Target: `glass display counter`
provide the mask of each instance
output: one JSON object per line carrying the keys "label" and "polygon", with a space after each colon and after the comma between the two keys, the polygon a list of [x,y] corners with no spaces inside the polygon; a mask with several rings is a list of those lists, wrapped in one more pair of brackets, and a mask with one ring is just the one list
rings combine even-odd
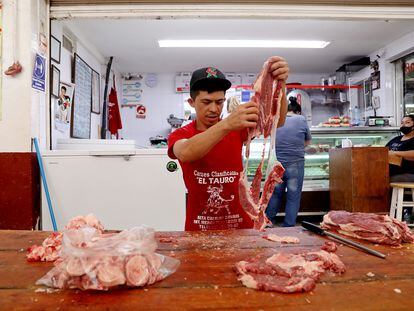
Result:
{"label": "glass display counter", "polygon": [[[329,149],[334,148],[340,148],[342,144],[342,140],[347,138],[351,141],[353,146],[384,146],[391,139],[399,134],[399,129],[396,127],[361,127],[339,128],[325,128],[311,127],[312,139],[311,144],[305,148],[305,177],[303,191],[329,191]],[[247,172],[248,179],[250,183],[260,162],[263,148],[263,139],[259,138],[253,140],[251,144],[249,164]],[[268,142],[265,155],[268,156],[269,144]]]}

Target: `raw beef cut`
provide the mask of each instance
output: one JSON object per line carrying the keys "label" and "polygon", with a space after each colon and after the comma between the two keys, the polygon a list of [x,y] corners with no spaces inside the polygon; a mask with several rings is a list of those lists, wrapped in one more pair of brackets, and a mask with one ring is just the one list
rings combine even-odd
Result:
{"label": "raw beef cut", "polygon": [[297,244],[301,242],[300,241],[297,237],[289,236],[279,236],[275,234],[269,234],[262,237],[268,240],[276,242],[285,243]]}
{"label": "raw beef cut", "polygon": [[155,253],[157,246],[153,229],[144,226],[134,228],[117,233],[104,234],[97,229],[84,226],[79,229],[66,230],[63,234],[60,258],[55,261],[54,266],[46,275],[36,282],[37,285],[44,285],[61,289],[104,290],[123,285],[138,287],[152,284],[163,279],[174,272],[178,268],[179,260]]}
{"label": "raw beef cut", "polygon": [[329,252],[336,252],[337,248],[337,246],[335,242],[331,241],[327,241],[322,245],[321,249],[326,251]]}
{"label": "raw beef cut", "polygon": [[[59,252],[61,247],[62,239],[62,233],[58,232],[52,232],[42,243],[42,245],[34,245],[28,248],[26,258],[27,256],[27,261],[45,261],[49,262],[54,261],[59,258]],[[92,214],[89,214],[85,216],[77,216],[70,220],[65,229],[79,229],[83,227],[89,227],[94,228],[101,232],[105,229],[98,219]]]}
{"label": "raw beef cut", "polygon": [[55,261],[59,257],[59,253],[61,246],[62,237],[62,233],[58,232],[52,232],[42,243],[42,245],[33,245],[28,248],[26,258],[27,256],[27,261],[49,261],[47,262]]}
{"label": "raw beef cut", "polygon": [[[256,128],[249,130],[245,151],[246,163],[244,171],[240,174],[239,187],[239,192],[240,202],[244,210],[251,218],[254,222],[254,228],[262,231],[269,222],[265,214],[266,209],[276,184],[281,183],[284,169],[280,163],[275,160],[271,161],[269,156],[267,167],[267,176],[261,197],[260,194],[261,182],[263,175],[262,169],[264,162],[266,143],[269,136],[271,138],[270,155],[274,154],[275,135],[276,129],[280,114],[280,105],[282,98],[282,85],[279,80],[275,83],[270,71],[271,63],[266,61],[253,86],[255,93],[252,97],[251,101],[257,104],[259,108],[259,117]],[[251,140],[255,137],[259,137],[263,134],[264,140],[262,158],[260,163],[256,171],[251,185],[249,188],[246,175],[250,151],[250,146]]]}
{"label": "raw beef cut", "polygon": [[375,243],[393,245],[397,246],[404,242],[410,243],[414,243],[414,235],[413,233],[404,222],[399,221],[386,215],[381,215],[370,213],[352,213],[345,211],[331,211],[324,216],[321,226],[325,229],[336,231],[341,234]]}
{"label": "raw beef cut", "polygon": [[315,287],[316,283],[326,271],[330,271],[334,273],[340,274],[344,273],[346,269],[344,264],[336,254],[321,250],[316,252],[306,252],[298,254],[277,253],[267,258],[263,258],[259,256],[246,261],[241,261],[236,264],[236,272],[238,275],[238,279],[246,287],[267,291],[275,291],[284,293],[305,292],[312,291]]}

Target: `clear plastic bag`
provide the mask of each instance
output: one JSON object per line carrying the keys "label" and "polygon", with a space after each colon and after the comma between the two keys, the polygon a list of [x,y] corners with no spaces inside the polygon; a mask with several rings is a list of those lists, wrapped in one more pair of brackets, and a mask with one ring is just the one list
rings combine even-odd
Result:
{"label": "clear plastic bag", "polygon": [[177,259],[155,253],[157,245],[154,235],[154,229],[143,226],[120,232],[103,234],[94,228],[83,228],[76,230],[66,230],[63,234],[62,246],[59,259],[54,262],[55,267],[35,283],[39,285],[45,285],[51,287],[64,289],[69,288],[86,290],[90,289],[99,290],[107,290],[113,287],[125,285],[134,287],[138,287],[152,284],[165,278],[176,271],[180,263]]}

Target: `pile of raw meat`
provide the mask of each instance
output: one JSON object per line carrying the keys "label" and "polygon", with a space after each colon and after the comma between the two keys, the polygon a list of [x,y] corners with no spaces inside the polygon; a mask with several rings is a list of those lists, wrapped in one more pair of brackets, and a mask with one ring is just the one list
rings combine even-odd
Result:
{"label": "pile of raw meat", "polygon": [[[59,252],[61,248],[62,240],[62,232],[52,232],[42,243],[42,245],[34,245],[28,248],[27,257],[27,261],[45,261],[49,262],[54,261],[59,258]],[[84,216],[78,216],[71,219],[65,228],[69,230],[79,229],[85,227],[95,228],[97,230],[102,233],[104,229],[103,225],[100,222],[93,214],[91,214]]]}
{"label": "pile of raw meat", "polygon": [[410,243],[414,243],[414,235],[413,233],[404,222],[399,221],[386,215],[379,215],[371,213],[352,213],[344,211],[332,211],[324,216],[321,226],[326,229],[335,231],[341,234],[360,239],[369,241],[374,243],[398,246],[403,242]]}
{"label": "pile of raw meat", "polygon": [[[291,254],[279,252],[267,258],[260,257],[256,257],[246,261],[241,261],[236,264],[236,272],[238,275],[238,280],[242,282],[244,286],[258,290],[282,292],[283,293],[306,292],[313,290],[317,282],[326,271],[330,271],[334,273],[341,274],[345,272],[345,266],[338,256],[332,252],[322,250],[314,252],[305,252],[297,254]],[[334,251],[337,249],[330,244],[329,247],[324,246],[326,249]]]}
{"label": "pile of raw meat", "polygon": [[62,244],[59,258],[54,263],[55,267],[35,283],[39,285],[44,285],[60,289],[107,290],[116,286],[126,285],[136,287],[152,284],[163,279],[178,269],[179,261],[175,259],[155,253],[157,246],[153,229],[143,226],[116,233],[102,234],[100,230],[89,227],[64,231],[62,238]]}
{"label": "pile of raw meat", "polygon": [[[271,64],[268,59],[265,63],[253,86],[255,93],[251,100],[259,106],[259,118],[256,128],[249,130],[245,154],[246,160],[246,164],[243,172],[240,176],[239,185],[239,192],[240,202],[244,210],[254,222],[254,229],[263,230],[269,221],[264,213],[266,209],[276,184],[281,183],[284,169],[280,163],[276,161],[274,149],[276,129],[280,114],[280,105],[282,98],[282,86],[280,81],[275,82],[270,72],[270,68]],[[263,134],[264,140],[262,158],[250,187],[248,186],[246,175],[248,164],[250,145],[251,140],[255,137],[259,137]],[[267,177],[263,188],[262,195],[260,195],[261,185],[263,174],[262,170],[264,162],[265,149],[268,136],[271,139],[268,162],[266,174]]]}

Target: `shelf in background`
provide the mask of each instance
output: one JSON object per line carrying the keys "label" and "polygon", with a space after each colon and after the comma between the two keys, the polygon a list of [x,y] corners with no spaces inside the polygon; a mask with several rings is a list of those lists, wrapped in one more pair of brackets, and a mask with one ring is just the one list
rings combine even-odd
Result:
{"label": "shelf in background", "polygon": [[[363,87],[360,85],[311,85],[291,84],[286,84],[286,88],[290,89],[294,88],[299,89],[350,89],[348,88],[355,89],[360,89]],[[250,85],[245,85],[241,84],[243,85],[236,85],[232,86],[232,88],[239,89],[252,90],[254,86]]]}
{"label": "shelf in background", "polygon": [[287,89],[288,88],[305,89],[350,89],[348,88],[355,89],[360,89],[363,87],[360,85],[311,85],[291,84],[286,84]]}

